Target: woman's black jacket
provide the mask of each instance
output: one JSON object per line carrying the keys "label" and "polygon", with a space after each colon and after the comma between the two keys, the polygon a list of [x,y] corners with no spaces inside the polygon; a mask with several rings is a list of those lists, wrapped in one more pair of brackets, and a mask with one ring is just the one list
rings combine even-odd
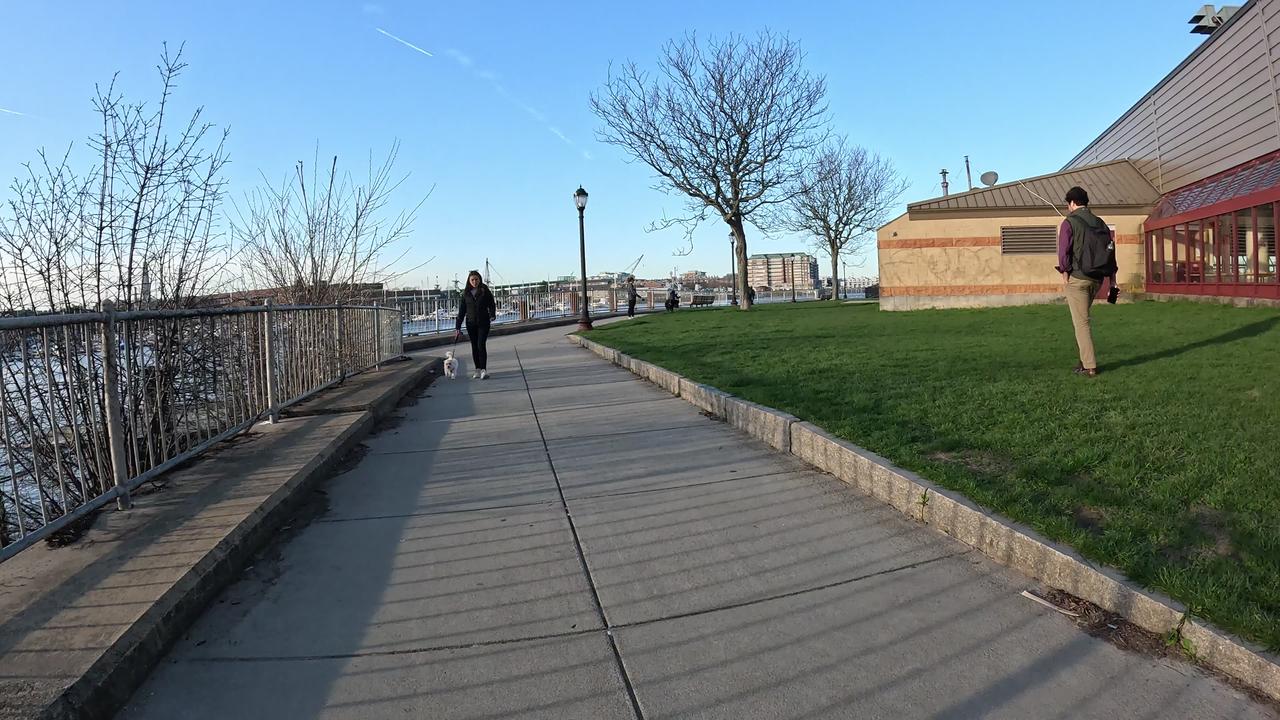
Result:
{"label": "woman's black jacket", "polygon": [[456,330],[460,330],[464,321],[477,327],[488,326],[496,317],[496,303],[493,295],[487,286],[482,285],[477,293],[473,293],[472,288],[468,287],[463,292],[456,323]]}

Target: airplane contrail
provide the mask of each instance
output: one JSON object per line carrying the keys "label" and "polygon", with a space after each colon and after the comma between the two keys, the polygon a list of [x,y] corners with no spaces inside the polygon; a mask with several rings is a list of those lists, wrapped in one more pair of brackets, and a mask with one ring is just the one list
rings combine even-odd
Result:
{"label": "airplane contrail", "polygon": [[0,108],[0,113],[4,113],[13,115],[18,116],[25,116],[25,113],[9,110],[4,108]]}
{"label": "airplane contrail", "polygon": [[412,49],[429,57],[435,57],[432,53],[424,49],[406,41],[399,37],[380,28],[375,28],[376,31]]}

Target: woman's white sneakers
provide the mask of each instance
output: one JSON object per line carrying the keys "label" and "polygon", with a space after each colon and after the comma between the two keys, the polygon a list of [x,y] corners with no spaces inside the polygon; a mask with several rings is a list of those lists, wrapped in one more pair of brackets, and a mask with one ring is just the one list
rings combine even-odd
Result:
{"label": "woman's white sneakers", "polygon": [[480,379],[484,380],[489,378],[487,371],[483,369],[479,371],[479,379]]}

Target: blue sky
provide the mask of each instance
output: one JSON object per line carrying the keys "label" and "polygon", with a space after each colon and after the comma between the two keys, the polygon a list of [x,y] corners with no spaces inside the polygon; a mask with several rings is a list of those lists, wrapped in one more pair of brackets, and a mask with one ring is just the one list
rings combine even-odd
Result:
{"label": "blue sky", "polygon": [[[80,150],[93,129],[92,88],[120,72],[120,84],[132,99],[154,98],[161,42],[186,43],[187,69],[175,100],[182,110],[204,105],[207,120],[230,128],[228,180],[237,197],[265,176],[278,182],[298,159],[335,155],[354,172],[399,140],[398,169],[411,174],[396,200],[412,206],[434,186],[404,247],[410,265],[436,258],[404,282],[431,285],[491,260],[500,280],[521,281],[571,274],[577,269],[577,225],[571,195],[580,183],[592,194],[587,212],[588,273],[620,269],[645,254],[637,275],[658,277],[679,270],[729,271],[728,228],[716,221],[697,230],[692,256],[672,256],[683,243],[682,231],[644,232],[650,221],[680,210],[682,200],[651,189],[653,172],[594,139],[599,123],[588,107],[588,95],[605,81],[610,63],[631,59],[651,67],[664,40],[693,29],[702,36],[770,28],[801,42],[810,70],[828,81],[831,126],[854,141],[892,159],[911,184],[903,203],[938,195],[939,168],[951,170],[952,190],[964,189],[963,156],[970,155],[975,176],[993,168],[1006,180],[1055,171],[1185,57],[1203,38],[1188,33],[1192,5],[1146,0],[1092,6],[1070,15],[1060,3],[785,3],[752,1],[607,3],[358,1],[176,3],[0,0],[0,69],[0,132],[0,177],[8,181],[42,147],[61,150],[73,141]],[[752,253],[804,249],[803,237],[765,236],[748,229]],[[849,274],[875,274],[874,256]],[[379,32],[379,28],[431,54],[426,55]]]}

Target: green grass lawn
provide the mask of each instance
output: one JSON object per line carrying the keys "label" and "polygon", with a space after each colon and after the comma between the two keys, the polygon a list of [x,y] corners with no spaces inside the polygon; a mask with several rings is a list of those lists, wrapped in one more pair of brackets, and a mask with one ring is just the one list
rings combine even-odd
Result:
{"label": "green grass lawn", "polygon": [[873,305],[808,304],[759,306],[749,313],[729,309],[685,311],[601,327],[587,337],[749,400],[790,412],[1017,520],[1182,601],[1213,623],[1280,651],[1280,311],[1195,304],[1145,303],[1096,307],[1093,320],[1101,374],[1092,380],[1070,373],[1078,360],[1066,306],[888,313]]}

